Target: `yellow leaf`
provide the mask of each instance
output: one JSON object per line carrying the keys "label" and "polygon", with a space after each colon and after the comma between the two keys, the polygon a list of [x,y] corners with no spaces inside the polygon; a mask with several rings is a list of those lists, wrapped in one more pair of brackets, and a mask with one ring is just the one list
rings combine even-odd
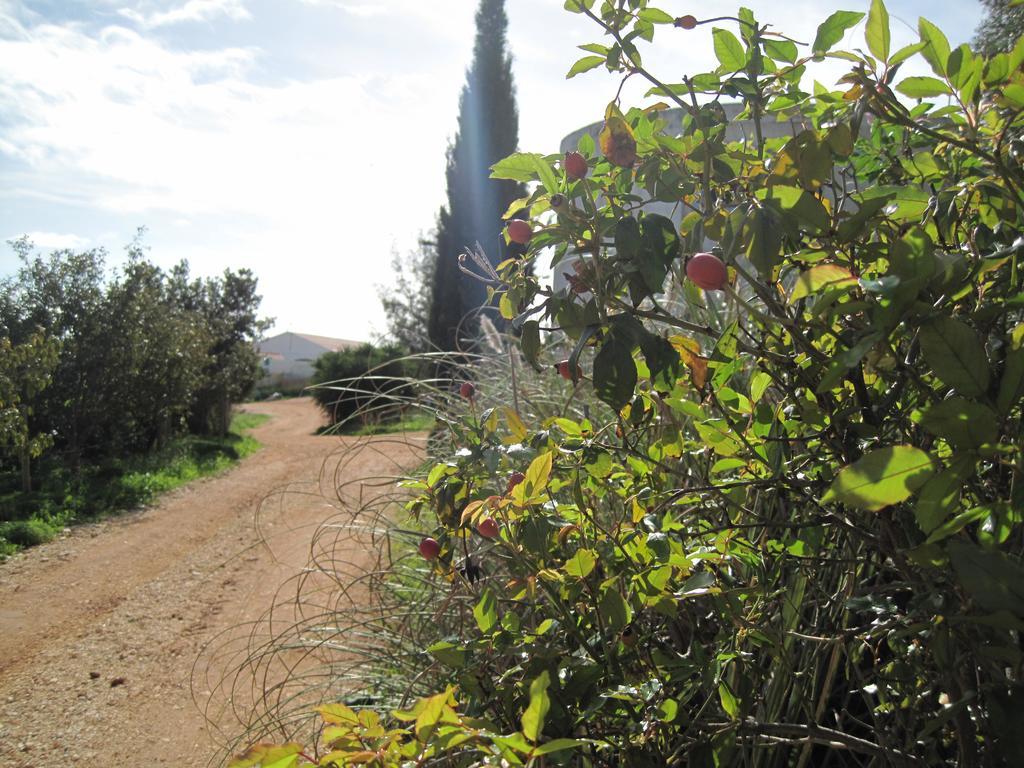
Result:
{"label": "yellow leaf", "polygon": [[462,513],[460,521],[460,526],[464,526],[471,521],[475,522],[475,517],[484,504],[484,500],[475,500],[470,502],[466,506]]}
{"label": "yellow leaf", "polygon": [[679,353],[681,358],[690,371],[694,386],[699,389],[703,388],[707,378],[708,359],[701,354],[701,347],[697,340],[681,335],[676,335],[669,338],[670,342]]}
{"label": "yellow leaf", "polygon": [[528,438],[529,432],[526,426],[516,412],[511,408],[506,407],[503,410],[512,440],[512,442],[520,442]]}
{"label": "yellow leaf", "polygon": [[337,725],[358,725],[358,717],[354,710],[341,703],[334,703],[321,706],[317,709],[325,723]]}
{"label": "yellow leaf", "polygon": [[617,108],[614,103],[609,105],[606,115],[605,125],[599,136],[599,142],[603,155],[614,165],[621,167],[632,167],[637,157],[637,144],[632,130]]}
{"label": "yellow leaf", "polygon": [[553,456],[551,452],[546,452],[533,460],[525,475],[525,479],[513,489],[513,496],[522,489],[524,501],[536,496],[546,488],[552,468]]}

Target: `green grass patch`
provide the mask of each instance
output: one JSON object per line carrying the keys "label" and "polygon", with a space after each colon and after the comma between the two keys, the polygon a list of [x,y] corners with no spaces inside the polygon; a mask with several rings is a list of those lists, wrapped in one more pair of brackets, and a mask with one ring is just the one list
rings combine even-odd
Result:
{"label": "green grass patch", "polygon": [[51,540],[63,527],[78,522],[100,518],[150,503],[160,495],[200,478],[219,474],[260,448],[259,441],[245,433],[271,418],[264,414],[239,413],[233,418],[229,434],[224,438],[191,436],[180,439],[160,450],[149,454],[83,466],[75,473],[58,461],[41,461],[34,468],[34,490],[28,494],[19,490],[19,474],[15,471],[0,472],[0,557],[4,557],[23,547],[32,546]]}
{"label": "green grass patch", "polygon": [[429,431],[435,426],[435,417],[429,412],[417,410],[406,413],[399,419],[382,421],[374,423],[360,423],[356,420],[345,424],[324,426],[317,430],[317,434],[326,435],[373,435],[417,431]]}

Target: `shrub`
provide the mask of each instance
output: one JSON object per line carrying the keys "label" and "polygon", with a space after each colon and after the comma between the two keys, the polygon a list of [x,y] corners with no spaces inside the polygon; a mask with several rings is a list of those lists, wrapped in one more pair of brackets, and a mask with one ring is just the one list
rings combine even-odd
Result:
{"label": "shrub", "polygon": [[50,541],[56,536],[57,530],[46,522],[38,519],[30,519],[0,523],[0,541],[5,540],[11,544],[23,547],[36,546]]}
{"label": "shrub", "polygon": [[[523,356],[570,394],[555,413],[514,386],[511,398],[491,399],[484,384],[460,415],[447,421],[454,451],[407,485],[417,495],[407,507],[441,551],[429,564],[439,584],[419,605],[438,625],[407,690],[435,692],[387,717],[326,705],[322,764],[369,759],[381,764],[519,765],[1012,766],[1024,752],[1021,632],[1024,628],[1024,478],[1020,401],[1024,391],[1024,287],[1018,261],[1022,250],[1024,45],[989,59],[950,44],[931,23],[920,21],[920,43],[893,52],[885,6],[873,0],[865,25],[866,51],[830,51],[864,13],[836,12],[805,49],[739,10],[734,29],[711,28],[718,68],[668,84],[643,67],[639,46],[661,27],[674,36],[702,34],[706,21],[674,19],[642,0],[620,3],[571,0],[566,7],[591,19],[609,39],[591,46],[569,74],[600,66],[649,81],[653,94],[685,111],[682,131],[669,133],[657,106],[642,111],[609,104],[600,136],[578,142],[591,172],[571,179],[547,155],[517,154],[495,165],[494,176],[537,184],[527,202],[535,229],[526,258],[503,265],[500,307],[520,330]],[[565,289],[540,288],[527,267],[547,249],[578,264]],[[709,251],[729,269],[723,290],[703,291],[685,276],[688,258]],[[839,90],[803,90],[807,70],[825,55],[852,62]],[[584,382],[562,382],[541,347],[541,325],[567,337],[569,372],[583,366]],[[727,139],[726,99],[740,99],[752,130],[743,141]],[[791,137],[764,139],[763,122],[781,115],[795,125]],[[682,222],[644,211],[649,199],[678,205]],[[896,76],[911,56],[925,63],[935,76]],[[483,539],[474,531],[485,516],[499,521],[500,537]],[[281,765],[299,763],[298,747],[288,747]]]}
{"label": "shrub", "polygon": [[368,344],[323,354],[314,363],[315,370],[311,387],[313,396],[332,426],[344,423],[358,413],[361,422],[399,419],[401,413],[400,403],[407,395],[406,365],[400,358],[401,352],[397,347],[388,345],[380,347]]}

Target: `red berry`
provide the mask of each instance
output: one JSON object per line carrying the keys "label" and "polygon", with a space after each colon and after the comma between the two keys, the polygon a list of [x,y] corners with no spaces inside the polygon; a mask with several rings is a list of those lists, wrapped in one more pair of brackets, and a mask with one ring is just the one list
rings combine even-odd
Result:
{"label": "red berry", "polygon": [[687,14],[676,19],[674,25],[685,30],[692,30],[697,26],[698,20],[692,15]]}
{"label": "red berry", "polygon": [[480,535],[485,538],[494,538],[498,536],[500,532],[499,524],[492,517],[488,517],[481,520],[477,526],[477,530]]}
{"label": "red berry", "polygon": [[470,382],[463,382],[460,387],[459,393],[464,399],[472,400],[475,395],[475,386]]}
{"label": "red berry", "polygon": [[572,151],[566,153],[563,162],[563,167],[568,178],[574,180],[578,180],[583,178],[587,175],[588,167],[586,160],[579,152]]}
{"label": "red berry", "polygon": [[728,272],[724,263],[717,257],[710,253],[697,253],[687,262],[686,269],[687,277],[703,290],[721,290],[726,284],[728,280]]}
{"label": "red berry", "polygon": [[[572,380],[573,378],[568,360],[563,360],[556,364],[556,367],[560,375],[567,380]],[[578,364],[576,367],[576,378],[577,380],[582,377],[583,373],[582,369]]]}
{"label": "red berry", "polygon": [[526,245],[530,240],[532,236],[532,228],[527,221],[519,219],[511,219],[506,226],[507,233],[510,241],[522,245]]}
{"label": "red berry", "polygon": [[509,476],[506,490],[506,494],[510,493],[518,484],[525,480],[525,476],[522,472],[516,471]]}
{"label": "red berry", "polygon": [[440,553],[441,549],[440,545],[435,539],[428,537],[422,539],[419,545],[419,551],[422,557],[428,561],[436,559]]}

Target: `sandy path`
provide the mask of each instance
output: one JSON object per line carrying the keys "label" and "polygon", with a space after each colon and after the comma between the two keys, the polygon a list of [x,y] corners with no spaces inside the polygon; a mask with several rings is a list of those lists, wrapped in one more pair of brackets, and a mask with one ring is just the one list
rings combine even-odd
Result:
{"label": "sandy path", "polygon": [[[258,621],[280,586],[307,563],[312,533],[334,511],[330,504],[336,481],[350,482],[348,491],[370,496],[382,490],[359,479],[398,474],[422,457],[423,436],[361,438],[359,453],[348,452],[337,476],[329,453],[353,445],[357,440],[312,436],[320,417],[310,399],[248,405],[247,409],[273,417],[253,433],[265,447],[224,475],[202,481],[169,494],[151,508],[102,523],[77,528],[64,538],[21,554],[0,567],[0,766],[203,766],[215,752],[213,735],[193,699],[189,683],[197,657],[211,641],[252,630],[231,628]],[[204,706],[219,673],[216,660],[198,679],[196,698]]]}

